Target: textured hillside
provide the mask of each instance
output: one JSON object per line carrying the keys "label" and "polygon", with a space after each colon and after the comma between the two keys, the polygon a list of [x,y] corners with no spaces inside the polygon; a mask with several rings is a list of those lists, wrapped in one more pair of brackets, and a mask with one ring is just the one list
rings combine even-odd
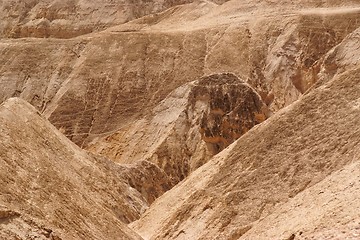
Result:
{"label": "textured hillside", "polygon": [[206,162],[213,156],[221,151],[254,126],[262,122],[269,116],[270,112],[254,89],[232,74],[217,74],[207,76],[178,88],[169,95],[152,111],[151,115],[125,126],[119,131],[103,139],[94,141],[89,149],[93,152],[106,156],[118,162],[127,163],[144,160],[151,161],[163,169],[172,179],[175,184],[183,179],[191,172]]}
{"label": "textured hillside", "polygon": [[207,2],[197,2],[173,8],[161,14],[146,17],[127,24],[112,28],[107,31],[69,40],[41,40],[37,39],[5,40],[1,42],[0,98],[1,102],[12,96],[18,96],[25,99],[42,111],[56,127],[61,128],[68,137],[79,145],[84,147],[96,137],[100,137],[112,132],[127,124],[146,115],[173,90],[204,75],[225,72],[232,72],[252,86],[259,94],[272,111],[276,111],[298,99],[316,80],[318,69],[316,64],[330,49],[338,44],[359,25],[359,8],[353,7],[310,9],[304,7],[313,7],[319,4],[286,5],[279,15],[279,5],[273,4],[248,9],[251,2],[240,4],[236,1],[230,1],[220,6]]}
{"label": "textured hillside", "polygon": [[[332,174],[319,183],[307,189],[292,199],[287,203],[277,208],[273,213],[256,223],[252,229],[244,235],[242,239],[288,239],[292,236],[296,236],[296,239],[358,239],[360,235],[359,226],[360,213],[354,209],[360,209],[358,198],[360,193],[360,185],[359,158],[355,162]],[[359,147],[356,156],[360,156]]]}
{"label": "textured hillside", "polygon": [[[149,206],[147,200],[151,200],[151,193],[141,181],[136,180],[136,176],[144,182],[152,185],[152,194],[157,194],[154,190],[158,183],[161,187],[161,171],[154,167],[133,167],[142,170],[128,174],[129,167],[116,165],[108,160],[93,156],[81,150],[58,131],[48,122],[40,116],[32,106],[22,100],[14,98],[7,101],[0,107],[0,179],[1,185],[0,206],[0,239],[26,239],[30,236],[34,237],[38,236],[42,239],[140,239],[136,234],[128,229],[124,224],[137,218]],[[133,180],[142,185],[143,196],[128,184]],[[149,179],[157,180],[153,182]]]}
{"label": "textured hillside", "polygon": [[[332,173],[351,163],[359,161],[360,135],[358,120],[360,116],[359,106],[360,92],[360,73],[359,59],[357,63],[347,67],[346,71],[314,89],[294,104],[282,110],[260,125],[252,129],[237,141],[195,172],[187,179],[157,200],[139,221],[131,225],[146,239],[210,239],[214,237],[224,239],[237,239],[255,226],[254,233],[247,239],[262,239],[288,237],[300,231],[302,227],[308,227],[307,232],[317,231],[316,226],[328,222],[326,229],[331,229],[335,222],[328,217],[332,208],[337,209],[339,219],[346,216],[346,212],[354,211],[346,201],[338,200],[327,208],[322,204],[321,197],[313,196],[317,202],[309,197],[304,208],[314,208],[319,210],[302,218],[295,219],[294,224],[272,231],[269,226],[272,216],[267,221],[266,216],[276,209],[275,216],[281,211],[283,222],[291,218],[292,212],[299,212],[299,209],[292,209],[288,216],[286,212],[279,210],[278,205],[290,201],[289,205],[297,200],[290,200],[306,189],[314,185],[314,190],[306,191],[305,195],[326,185],[326,194],[332,191],[337,194],[342,194],[341,187],[344,183],[341,179],[345,173],[338,173],[316,187],[316,184]],[[355,221],[359,216],[355,213],[350,215],[339,224]],[[354,192],[341,199],[354,198],[358,193],[354,187]],[[256,226],[256,222],[265,217],[265,225]],[[345,170],[356,173],[353,166]],[[332,177],[339,181],[332,184]],[[324,222],[316,221],[324,216]],[[345,208],[343,212],[339,207]],[[301,199],[302,194],[296,199]],[[263,236],[258,232],[264,232]],[[289,236],[283,236],[287,232]]]}
{"label": "textured hillside", "polygon": [[261,240],[274,239],[360,239],[359,209],[360,102],[360,2],[356,0],[265,0],[186,0],[182,1],[166,0],[64,0],[0,0],[0,126],[0,239],[249,239]]}
{"label": "textured hillside", "polygon": [[170,0],[149,0],[151,1],[137,0],[133,1],[129,0],[89,0],[85,1],[81,0],[28,0],[24,1],[18,0],[2,0],[0,3],[0,38],[40,37],[69,38],[105,29],[107,27],[119,24],[153,13],[159,12],[173,6],[189,2],[192,0],[180,0],[176,1]]}

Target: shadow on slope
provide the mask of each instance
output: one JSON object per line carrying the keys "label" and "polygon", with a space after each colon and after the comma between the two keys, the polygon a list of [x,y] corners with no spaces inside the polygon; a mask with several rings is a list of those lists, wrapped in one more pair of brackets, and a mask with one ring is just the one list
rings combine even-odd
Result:
{"label": "shadow on slope", "polygon": [[[146,209],[148,205],[149,195],[142,196],[135,188],[130,187],[128,182],[132,179],[140,178],[144,181],[148,180],[155,188],[157,183],[150,180],[158,181],[165,174],[149,162],[147,169],[136,167],[140,173],[127,173],[127,167],[118,165],[104,158],[91,155],[82,150],[64,136],[46,120],[28,103],[18,98],[13,98],[0,105],[0,179],[1,185],[0,204],[5,209],[0,211],[0,222],[1,236],[25,238],[26,234],[36,234],[50,238],[55,236],[59,239],[141,239],[124,224],[139,218],[140,213]],[[143,193],[148,190],[145,186]]]}

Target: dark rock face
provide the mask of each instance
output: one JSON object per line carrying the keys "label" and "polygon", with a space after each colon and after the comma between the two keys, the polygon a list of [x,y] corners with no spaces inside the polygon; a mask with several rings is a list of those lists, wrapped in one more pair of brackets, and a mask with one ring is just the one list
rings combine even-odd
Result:
{"label": "dark rock face", "polygon": [[209,149],[213,154],[217,154],[257,124],[261,123],[268,117],[269,113],[266,106],[254,89],[231,73],[225,73],[223,74],[217,74],[202,78],[192,91],[190,95],[190,101],[194,108],[194,103],[200,100],[205,100],[207,107],[202,114],[200,122],[200,131],[202,138],[208,145]]}
{"label": "dark rock face", "polygon": [[[269,114],[269,110],[255,90],[235,75],[231,73],[219,73],[203,77],[177,89],[186,88],[187,92],[183,98],[184,103],[182,112],[176,120],[172,129],[169,134],[149,159],[163,169],[173,182],[177,183],[182,180],[192,172],[207,162],[210,158],[224,149],[254,126],[259,123],[265,120]],[[176,97],[175,91],[168,96],[164,103]],[[152,127],[151,124],[147,127]]]}
{"label": "dark rock face", "polygon": [[146,181],[153,181],[153,179],[143,181],[138,179],[134,182],[132,176],[128,182],[140,192],[149,193],[147,201],[151,202],[168,187],[171,187],[182,180],[199,167],[205,163],[213,156],[225,148],[257,124],[265,120],[269,115],[269,110],[255,90],[235,75],[230,73],[220,73],[207,76],[181,86],[168,95],[159,105],[152,110],[151,114],[120,129],[111,135],[92,143],[89,149],[94,153],[102,155],[121,163],[132,163],[137,162],[141,165],[146,164],[141,168],[151,172],[152,166],[145,161],[153,163],[161,169],[168,178],[163,176],[156,180],[159,184],[152,184],[160,190],[151,189],[151,184],[145,184]]}
{"label": "dark rock face", "polygon": [[[336,235],[348,231],[348,236],[356,236],[355,228],[343,225],[350,223],[358,223],[359,215],[352,210],[358,208],[356,199],[359,195],[359,177],[360,125],[358,124],[360,116],[360,75],[358,35],[351,35],[337,49],[337,54],[331,58],[338,59],[337,64],[344,67],[343,71],[314,88],[291,106],[275,114],[265,122],[244,135],[230,147],[224,150],[200,169],[192,174],[187,179],[157,200],[140,220],[131,225],[141,235],[149,239],[289,239],[296,233],[296,239],[303,232],[301,239],[346,239],[346,234]],[[322,236],[330,236],[326,230],[340,231],[329,238]],[[346,49],[352,51],[347,55],[340,53]]]}

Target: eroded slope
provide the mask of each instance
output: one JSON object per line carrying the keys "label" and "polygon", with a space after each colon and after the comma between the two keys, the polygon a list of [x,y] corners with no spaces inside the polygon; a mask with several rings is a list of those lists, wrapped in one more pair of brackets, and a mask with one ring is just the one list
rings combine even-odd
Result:
{"label": "eroded slope", "polygon": [[2,67],[0,71],[1,101],[13,96],[19,96],[27,100],[43,112],[56,127],[60,129],[73,141],[84,148],[95,138],[114,133],[122,126],[142,118],[173,90],[204,75],[231,71],[251,85],[259,94],[272,111],[276,111],[298,99],[317,79],[318,68],[316,64],[329,50],[340,42],[359,25],[359,8],[339,7],[339,3],[324,3],[319,6],[328,8],[315,9],[319,5],[311,1],[296,8],[294,4],[287,3],[279,15],[279,5],[274,3],[249,9],[250,2],[242,4],[234,0],[220,6],[207,2],[197,2],[173,8],[163,13],[147,17],[100,33],[69,40],[42,40],[26,39],[14,41],[2,41],[0,48],[1,55],[0,60]]}
{"label": "eroded slope", "polygon": [[147,206],[146,200],[121,177],[121,168],[117,166],[108,160],[92,156],[81,150],[60,133],[49,123],[40,116],[32,106],[22,100],[15,98],[7,101],[0,106],[0,134],[1,138],[0,147],[0,178],[1,186],[0,203],[1,207],[0,214],[0,236],[5,239],[16,238],[25,239],[31,236],[38,236],[44,239],[141,239],[136,234],[126,227],[124,223],[136,219]]}
{"label": "eroded slope", "polygon": [[123,23],[149,14],[159,12],[176,5],[192,2],[192,0],[182,0],[178,1],[168,0],[154,0],[148,1],[138,0],[134,1],[126,0],[89,0],[85,1],[81,0],[34,0],[28,1],[10,0],[0,1],[0,38],[48,37],[63,38],[70,38],[93,32],[102,30],[108,27]]}
{"label": "eroded slope", "polygon": [[95,153],[104,155],[117,162],[128,163],[144,160],[151,161],[163,169],[171,178],[174,184],[181,181],[191,172],[206,162],[213,156],[221,151],[258,123],[260,123],[270,116],[270,112],[254,89],[234,75],[229,73],[206,76],[178,88],[168,95],[148,116],[125,126],[114,134],[98,140],[94,140],[88,149]]}
{"label": "eroded slope", "polygon": [[307,188],[319,182],[335,171],[352,162],[357,160],[360,141],[360,132],[358,121],[360,114],[359,108],[360,90],[360,68],[353,65],[347,71],[308,93],[301,100],[282,110],[268,120],[249,131],[227,149],[216,156],[208,163],[191,174],[189,178],[157,200],[141,219],[132,225],[145,239],[209,239],[213,238],[238,239],[253,227],[254,222],[272,212],[277,205],[286,202]]}
{"label": "eroded slope", "polygon": [[360,161],[359,157],[360,151],[357,147],[358,151],[354,158],[354,163],[348,165],[332,174],[319,183],[307,189],[293,198],[287,203],[277,207],[273,213],[256,223],[252,229],[244,235],[241,239],[289,239],[294,235],[296,240],[315,239],[359,239],[360,213],[354,209],[359,209],[359,201],[357,200],[360,194],[360,185],[359,187],[360,177],[359,167]]}
{"label": "eroded slope", "polygon": [[[66,40],[56,39],[36,39],[2,40],[0,44],[0,100],[4,101],[14,95],[29,101],[74,142],[85,148],[90,142],[92,150],[122,162],[138,162],[134,165],[116,165],[105,159],[82,152],[57,132],[48,133],[49,123],[44,131],[39,117],[31,118],[30,124],[38,122],[28,132],[26,116],[37,116],[33,112],[27,115],[10,106],[20,105],[19,109],[31,109],[16,101],[5,103],[11,110],[3,109],[1,157],[5,160],[1,172],[14,172],[3,176],[5,189],[0,201],[0,224],[2,237],[30,234],[42,238],[58,236],[68,239],[80,237],[105,239],[119,236],[138,237],[120,223],[133,221],[158,197],[175,183],[204,163],[215,153],[222,152],[178,186],[154,203],[153,207],[133,226],[144,238],[165,239],[230,239],[264,237],[300,237],[300,231],[308,238],[320,236],[314,226],[326,231],[355,228],[343,222],[337,226],[329,215],[329,211],[337,211],[337,220],[342,219],[341,211],[350,212],[343,199],[356,199],[357,190],[349,193],[347,187],[338,182],[345,175],[334,171],[340,169],[357,175],[356,164],[344,166],[357,159],[359,146],[359,55],[359,1],[254,1],[234,0],[220,6],[205,0],[184,5],[97,33]],[[275,218],[279,226],[300,212],[292,207],[302,203],[304,212],[313,206],[306,200],[330,203],[324,208],[275,231],[268,227]],[[247,83],[236,84],[218,81],[215,85],[190,82],[202,76],[231,71]],[[44,7],[45,18],[33,22],[39,29],[24,29],[23,36],[48,36],[46,19],[54,13]],[[267,108],[275,112],[299,100],[247,134],[228,148],[222,150],[256,124],[264,121]],[[57,37],[65,38],[97,29],[73,32],[73,15],[55,9],[56,14],[70,15],[69,28]],[[344,193],[341,199],[312,197],[322,187],[329,188],[325,195]],[[232,99],[232,87],[236,87],[242,97]],[[100,23],[91,26],[101,28],[108,23]],[[354,221],[359,217],[355,214],[347,214]],[[29,138],[36,140],[34,145],[29,145]],[[109,24],[118,23],[109,16]],[[63,181],[64,189],[55,188]],[[58,158],[61,162],[43,161]],[[19,191],[23,186],[30,191]],[[66,1],[53,6],[71,3]],[[15,204],[15,197],[22,200]],[[74,219],[67,219],[76,212]],[[255,100],[249,106],[249,98]],[[47,202],[44,198],[57,200]],[[78,192],[79,185],[84,192]]]}

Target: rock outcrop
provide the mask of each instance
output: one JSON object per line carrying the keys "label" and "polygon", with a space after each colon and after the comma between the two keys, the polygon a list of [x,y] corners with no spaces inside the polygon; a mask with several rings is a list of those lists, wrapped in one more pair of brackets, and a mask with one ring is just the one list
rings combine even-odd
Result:
{"label": "rock outcrop", "polygon": [[359,239],[360,214],[355,210],[359,208],[360,120],[360,6],[359,0],[266,0],[195,0],[104,0],[28,0],[0,0],[0,127],[0,239],[179,239]]}
{"label": "rock outcrop", "polygon": [[255,89],[273,112],[294,102],[317,80],[318,62],[325,54],[359,26],[359,6],[340,6],[340,2],[299,1],[296,4],[286,0],[279,10],[279,4],[267,2],[240,1],[234,0],[219,5],[206,1],[199,1],[171,8],[165,12],[152,15],[96,33],[67,40],[55,39],[48,40],[36,39],[4,40],[0,43],[0,63],[2,67],[0,71],[0,102],[12,96],[18,96],[28,101],[44,114],[56,127],[63,130],[66,135],[80,146],[85,147],[96,137],[102,137],[113,133],[123,126],[142,118],[173,90],[200,77],[223,72],[232,72],[244,80]]}
{"label": "rock outcrop", "polygon": [[137,161],[146,160],[154,163],[164,170],[171,178],[173,183],[177,183],[186,177],[191,172],[206,162],[213,156],[224,149],[254,126],[265,120],[271,114],[254,89],[234,75],[228,73],[207,76],[178,88],[167,96],[149,115],[124,127],[119,131],[104,138],[93,142],[88,149],[94,153],[103,155],[121,163],[131,163]]}
{"label": "rock outcrop", "polygon": [[[355,199],[358,193],[358,183],[353,182],[353,192],[339,198],[331,197],[335,201],[328,205],[320,205],[322,196],[314,196],[316,191],[323,189],[325,196],[332,193],[343,194],[342,190],[350,186],[351,178],[356,182],[357,176],[349,178],[350,182],[342,180],[348,172],[357,174],[356,166],[359,161],[360,135],[358,120],[360,116],[359,104],[360,94],[360,69],[359,63],[348,67],[346,71],[329,79],[322,85],[315,88],[295,103],[275,114],[268,120],[253,128],[234,143],[190,175],[187,179],[155,201],[149,210],[132,227],[146,239],[207,239],[211,238],[226,239],[253,239],[260,235],[259,239],[281,239],[299,235],[303,231],[302,238],[317,231],[316,226],[327,229],[341,229],[335,219],[346,219],[350,221],[358,219],[358,213],[346,214],[354,209],[344,199]],[[289,220],[293,214],[300,213],[302,208],[311,210],[311,206],[320,212],[313,212],[303,218],[298,216],[291,225]],[[278,224],[277,215],[285,225],[278,229],[269,228],[269,224]],[[298,209],[297,203],[301,204],[301,196],[308,200],[306,205]],[[332,209],[339,214],[337,218],[331,218]],[[292,207],[288,216],[285,209]],[[325,222],[330,225],[324,227]]]}

